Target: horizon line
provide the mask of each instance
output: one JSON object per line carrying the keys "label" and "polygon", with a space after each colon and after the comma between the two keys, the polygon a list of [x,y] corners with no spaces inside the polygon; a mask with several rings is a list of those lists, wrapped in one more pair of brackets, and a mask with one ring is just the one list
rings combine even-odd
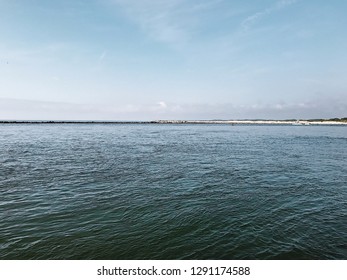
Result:
{"label": "horizon line", "polygon": [[260,123],[267,124],[284,124],[288,123],[289,124],[297,122],[316,123],[335,122],[341,124],[347,124],[347,117],[342,118],[332,118],[324,119],[326,118],[304,119],[297,119],[293,118],[289,119],[265,119],[259,118],[245,119],[204,119],[188,120],[172,119],[150,120],[143,120],[81,120],[0,120],[0,124],[238,124],[236,123],[243,124],[262,124]]}

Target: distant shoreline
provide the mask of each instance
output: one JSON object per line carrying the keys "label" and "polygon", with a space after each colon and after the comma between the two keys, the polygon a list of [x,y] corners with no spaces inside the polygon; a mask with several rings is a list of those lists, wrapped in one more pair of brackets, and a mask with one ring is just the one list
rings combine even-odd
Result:
{"label": "distant shoreline", "polygon": [[216,124],[239,125],[299,125],[297,126],[304,125],[347,125],[347,118],[341,119],[333,119],[311,120],[165,120],[143,121],[90,121],[56,120],[0,120],[0,124]]}

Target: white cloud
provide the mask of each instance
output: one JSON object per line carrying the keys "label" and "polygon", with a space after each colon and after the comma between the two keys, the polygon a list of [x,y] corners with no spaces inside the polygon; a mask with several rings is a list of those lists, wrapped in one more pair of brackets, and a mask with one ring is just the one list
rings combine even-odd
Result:
{"label": "white cloud", "polygon": [[168,107],[168,106],[164,101],[160,101],[159,103],[158,101],[158,105],[161,107],[159,108],[163,108],[164,109]]}

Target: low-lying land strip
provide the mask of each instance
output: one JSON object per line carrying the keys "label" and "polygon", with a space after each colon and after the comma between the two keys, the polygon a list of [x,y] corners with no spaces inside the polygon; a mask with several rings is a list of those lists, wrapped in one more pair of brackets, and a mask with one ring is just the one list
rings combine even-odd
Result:
{"label": "low-lying land strip", "polygon": [[236,124],[251,125],[347,125],[347,118],[342,119],[330,119],[308,120],[192,120],[188,121],[182,120],[161,120],[155,121],[155,123],[168,124],[233,124],[238,125]]}
{"label": "low-lying land strip", "polygon": [[295,119],[287,120],[165,120],[143,121],[91,121],[57,120],[0,120],[0,124],[219,124],[242,125],[347,125],[347,118],[336,118],[332,119],[321,119],[299,120],[293,120]]}

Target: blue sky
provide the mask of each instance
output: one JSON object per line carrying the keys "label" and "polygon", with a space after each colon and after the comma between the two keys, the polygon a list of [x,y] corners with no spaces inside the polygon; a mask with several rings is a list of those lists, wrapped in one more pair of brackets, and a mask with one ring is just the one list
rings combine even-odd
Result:
{"label": "blue sky", "polygon": [[80,119],[115,120],[191,119],[286,118],[326,118],[347,116],[347,16],[347,1],[337,0],[328,1],[316,0],[164,0],[92,0],[86,1],[0,0],[0,119]]}

